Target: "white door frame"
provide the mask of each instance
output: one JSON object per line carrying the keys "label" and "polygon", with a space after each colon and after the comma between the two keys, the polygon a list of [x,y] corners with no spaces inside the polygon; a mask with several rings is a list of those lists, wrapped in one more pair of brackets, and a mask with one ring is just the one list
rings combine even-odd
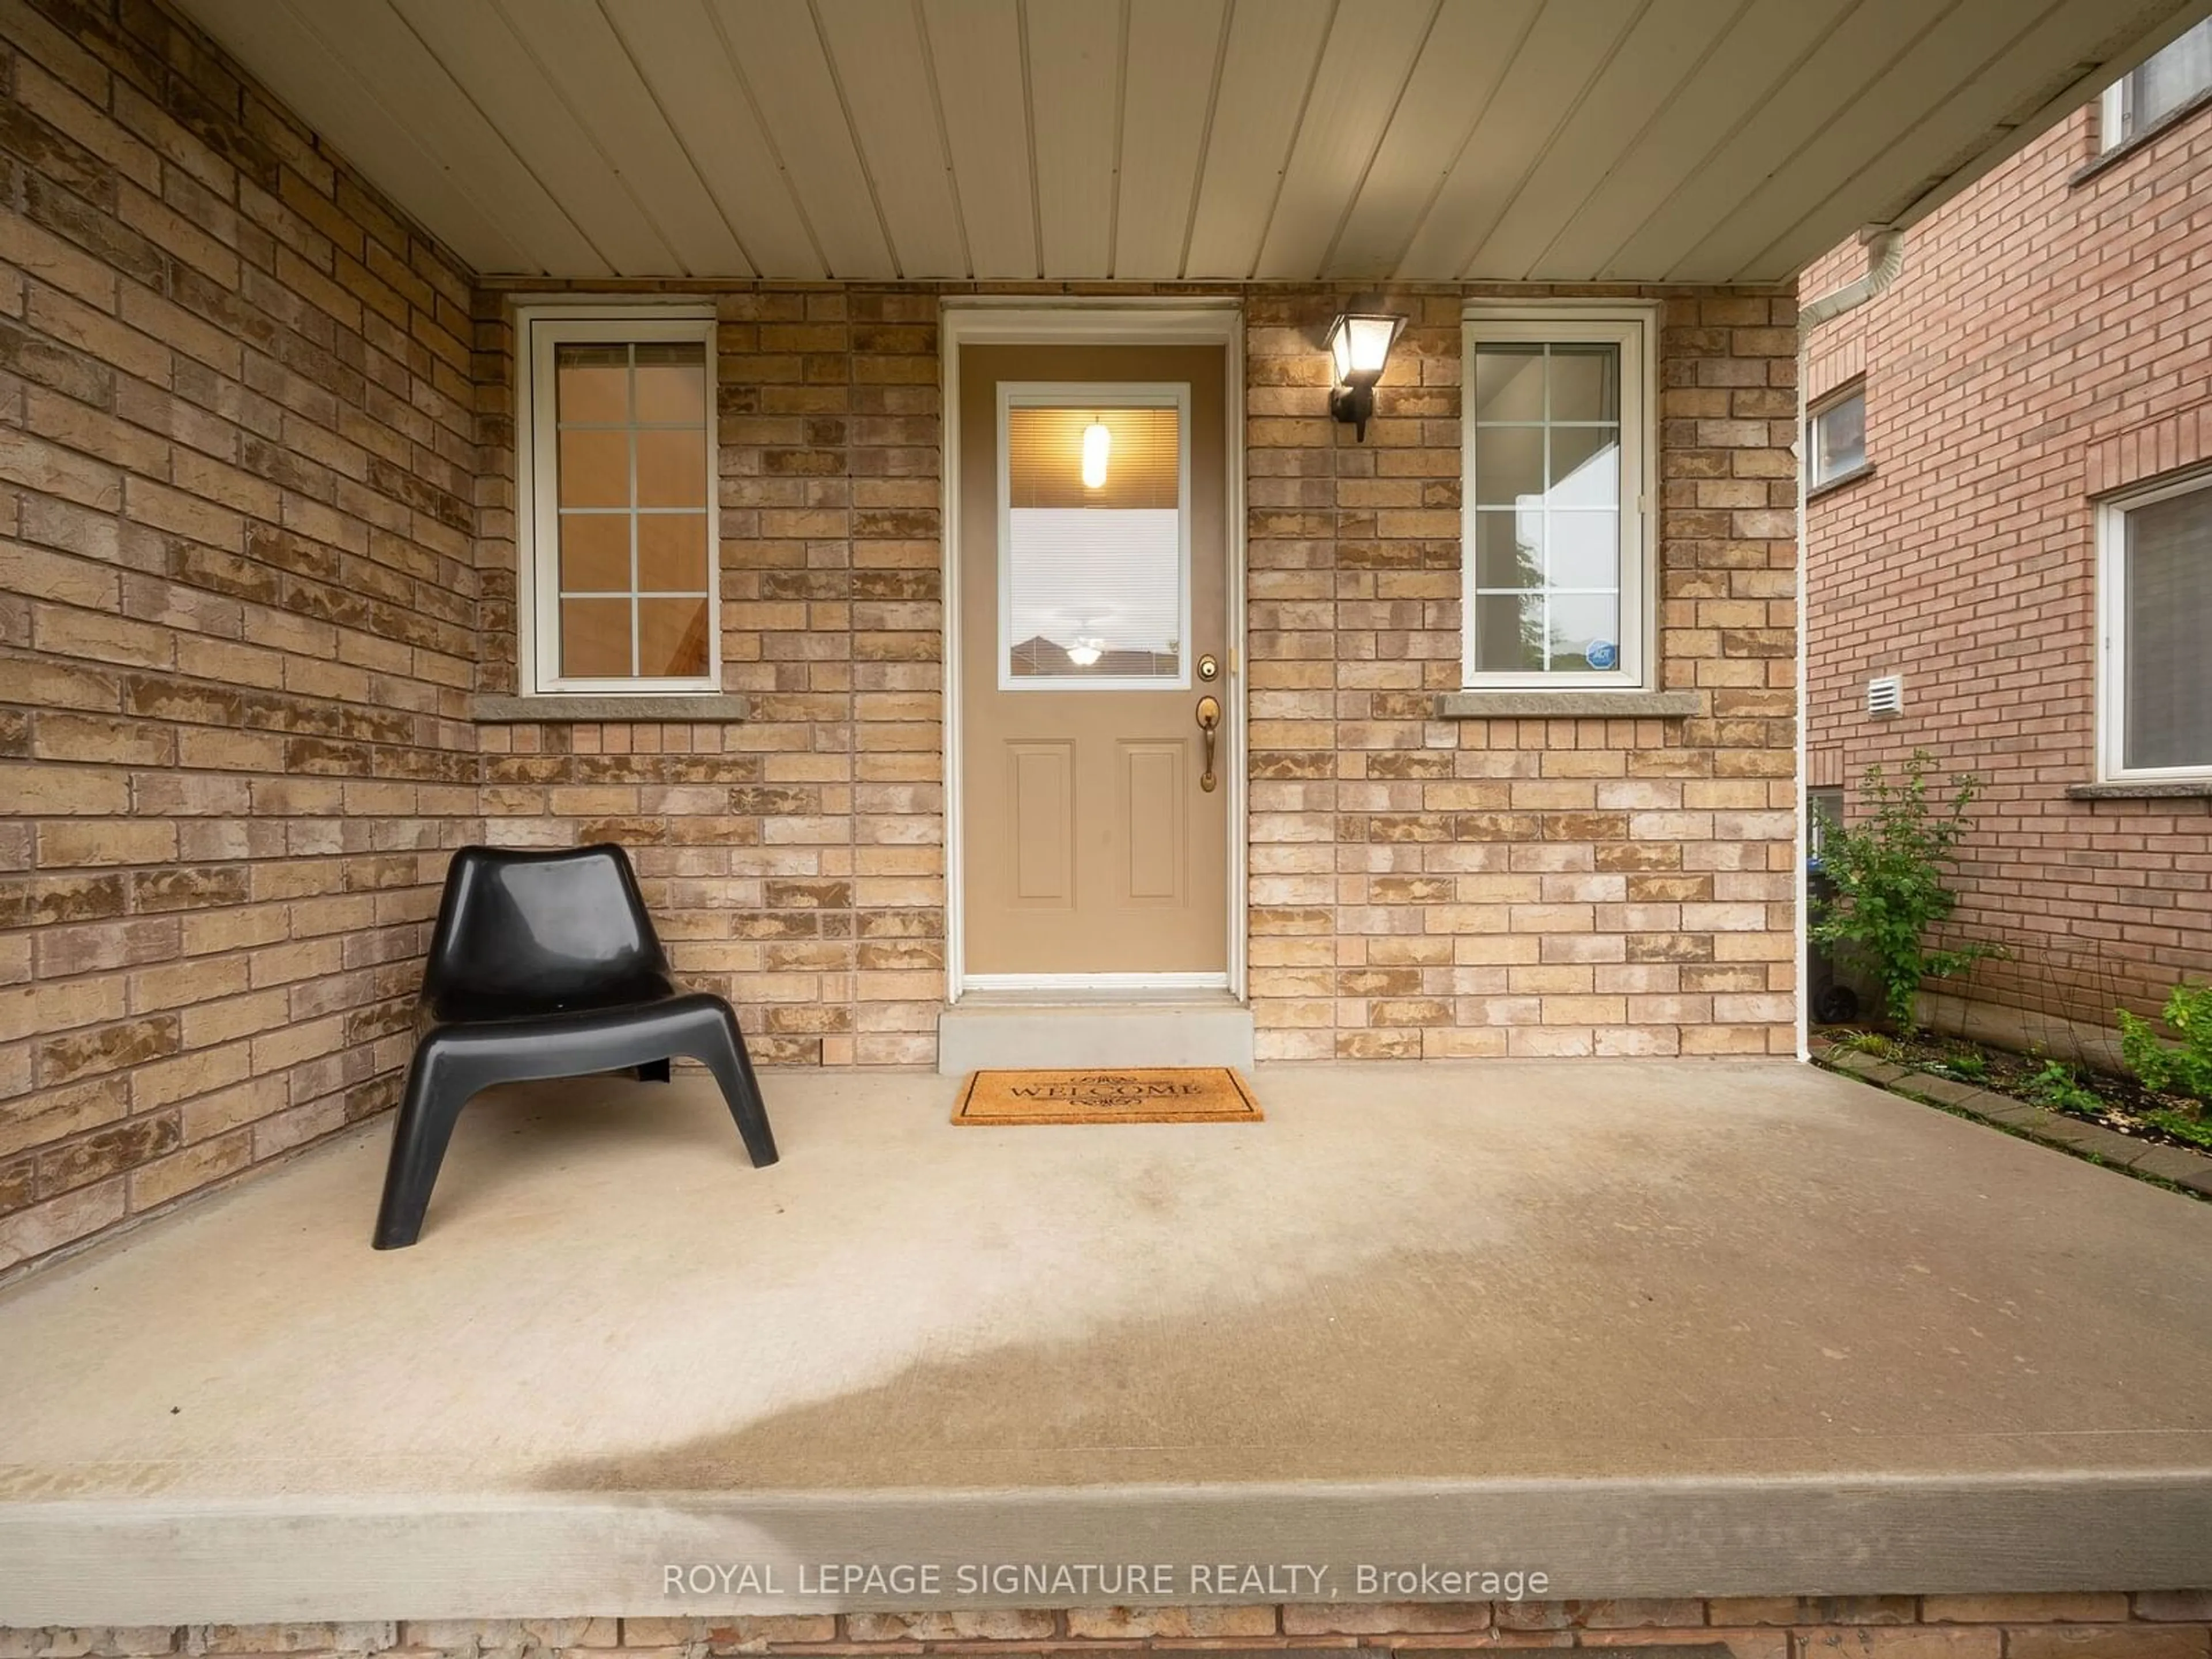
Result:
{"label": "white door frame", "polygon": [[947,1003],[972,990],[1185,991],[1191,975],[1051,976],[1052,985],[1029,976],[973,977],[964,972],[962,761],[959,350],[969,344],[1219,345],[1224,349],[1224,503],[1227,659],[1220,694],[1224,708],[1222,769],[1227,799],[1227,988],[1240,1001],[1245,994],[1248,921],[1245,733],[1247,716],[1243,310],[1237,299],[1045,299],[1021,301],[981,295],[945,299],[940,310],[942,416],[943,670]]}

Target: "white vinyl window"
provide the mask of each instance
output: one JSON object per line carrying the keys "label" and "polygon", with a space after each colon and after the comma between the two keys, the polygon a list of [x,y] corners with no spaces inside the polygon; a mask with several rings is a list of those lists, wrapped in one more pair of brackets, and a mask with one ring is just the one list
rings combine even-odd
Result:
{"label": "white vinyl window", "polygon": [[1869,465],[1865,426],[1865,389],[1863,380],[1817,403],[1808,415],[1806,438],[1807,489],[1814,490],[1864,471]]}
{"label": "white vinyl window", "polygon": [[2212,92],[2212,18],[2199,22],[2104,91],[2098,122],[2100,150],[2106,153],[2135,141]]}
{"label": "white vinyl window", "polygon": [[1656,446],[1649,367],[1657,321],[1648,308],[1476,307],[1465,313],[1462,504],[1463,683],[1468,689],[1641,690],[1651,684],[1656,638],[1650,471]]}
{"label": "white vinyl window", "polygon": [[2099,718],[2101,777],[2110,781],[2212,777],[2212,656],[2203,647],[2212,630],[2212,476],[2148,488],[2101,504],[2098,510],[2100,673]]}
{"label": "white vinyl window", "polygon": [[718,692],[720,680],[715,496],[714,324],[711,314],[664,307],[523,312],[518,317],[519,536],[522,556],[520,655],[526,694]]}

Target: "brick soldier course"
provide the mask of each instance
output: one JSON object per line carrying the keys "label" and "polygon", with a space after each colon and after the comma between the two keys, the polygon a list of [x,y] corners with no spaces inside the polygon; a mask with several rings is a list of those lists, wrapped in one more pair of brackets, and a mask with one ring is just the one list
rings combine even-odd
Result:
{"label": "brick soldier course", "polygon": [[[1814,496],[1808,506],[1808,773],[1812,786],[1852,787],[1869,763],[1894,768],[1918,747],[1988,781],[1960,874],[1959,928],[2008,951],[1948,991],[2109,1027],[2116,1005],[2152,1010],[2185,975],[2203,977],[2212,944],[2205,799],[2074,799],[2068,790],[2095,780],[2095,497],[2212,461],[2212,365],[2200,318],[2205,252],[2212,244],[2212,124],[2200,110],[2094,171],[2096,111],[2087,108],[2047,131],[1911,230],[1902,278],[1884,296],[1816,331],[1807,350],[1807,392],[1814,399],[1864,376],[1870,473]],[[1875,720],[1863,708],[1866,679],[1895,671],[1906,678],[1903,714]],[[1806,295],[1856,275],[1864,258],[1856,245],[1838,250],[1803,274]]]}
{"label": "brick soldier course", "polygon": [[1194,1653],[1401,1652],[1429,1659],[1461,1651],[1487,1654],[1586,1650],[1762,1659],[2201,1659],[2212,1652],[2212,1596],[2203,1591],[2136,1594],[1733,1598],[1714,1600],[1219,1606],[687,1618],[404,1622],[0,1632],[0,1659],[146,1659],[157,1656],[324,1656],[335,1659],[592,1659],[603,1653],[651,1653],[657,1659],[714,1659],[735,1654],[1065,1653],[1121,1650]]}

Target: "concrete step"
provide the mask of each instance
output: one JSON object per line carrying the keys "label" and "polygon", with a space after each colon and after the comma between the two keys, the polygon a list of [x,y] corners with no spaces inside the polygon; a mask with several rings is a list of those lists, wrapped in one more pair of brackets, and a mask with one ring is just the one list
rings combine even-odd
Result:
{"label": "concrete step", "polygon": [[939,1014],[939,1072],[951,1077],[981,1069],[1059,1069],[1103,1066],[1250,1066],[1254,1060],[1255,1023],[1251,1009],[1225,996],[1191,1000],[1140,1001],[1104,998],[1097,1001],[1024,1000],[972,994]]}

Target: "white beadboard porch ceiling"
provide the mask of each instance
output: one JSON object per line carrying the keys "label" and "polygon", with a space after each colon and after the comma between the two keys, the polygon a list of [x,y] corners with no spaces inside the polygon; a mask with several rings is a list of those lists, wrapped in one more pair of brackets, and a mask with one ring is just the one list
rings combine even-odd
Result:
{"label": "white beadboard porch ceiling", "polygon": [[1910,222],[2209,9],[2212,0],[183,0],[185,9],[351,161],[482,273],[566,276],[892,279],[1778,281],[1868,222]]}

